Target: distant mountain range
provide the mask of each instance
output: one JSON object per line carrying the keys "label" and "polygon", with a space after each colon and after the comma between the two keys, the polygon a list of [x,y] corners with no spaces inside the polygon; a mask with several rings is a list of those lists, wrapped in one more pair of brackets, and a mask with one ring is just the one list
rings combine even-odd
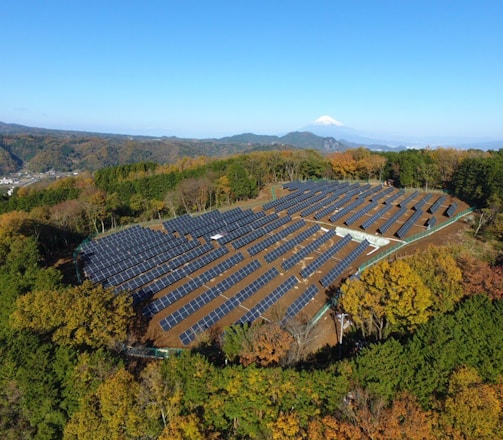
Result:
{"label": "distant mountain range", "polygon": [[[198,139],[187,139],[175,137],[159,137],[47,129],[0,122],[0,173],[4,174],[19,170],[28,164],[33,171],[46,171],[52,168],[63,171],[79,169],[94,170],[102,167],[141,161],[153,161],[161,163],[174,162],[182,156],[192,157],[201,155],[218,156],[261,150],[276,150],[296,148],[303,149],[314,149],[323,152],[343,151],[350,148],[363,147],[376,151],[397,151],[413,147],[421,148],[425,146],[421,144],[396,143],[363,135],[328,116],[323,116],[299,131],[294,131],[281,136],[263,135],[248,133],[220,138]],[[503,147],[503,141],[486,142],[455,145],[461,148],[498,149]]]}

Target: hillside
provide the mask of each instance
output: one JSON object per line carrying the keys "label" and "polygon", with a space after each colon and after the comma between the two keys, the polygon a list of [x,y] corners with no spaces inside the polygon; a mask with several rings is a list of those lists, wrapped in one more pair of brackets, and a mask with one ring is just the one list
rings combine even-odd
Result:
{"label": "hillside", "polygon": [[157,138],[145,136],[134,136],[47,129],[22,126],[17,124],[8,124],[0,122],[0,173],[4,174],[27,168],[34,172],[43,172],[53,169],[60,171],[87,170],[93,171],[103,167],[146,161],[161,163],[173,163],[181,157],[189,157],[206,156],[221,157],[232,154],[254,151],[292,149],[292,147],[325,151],[339,151],[347,149],[350,145],[331,138],[320,137],[308,132],[292,132],[280,137],[247,133],[219,139],[185,139],[174,137],[165,137]]}

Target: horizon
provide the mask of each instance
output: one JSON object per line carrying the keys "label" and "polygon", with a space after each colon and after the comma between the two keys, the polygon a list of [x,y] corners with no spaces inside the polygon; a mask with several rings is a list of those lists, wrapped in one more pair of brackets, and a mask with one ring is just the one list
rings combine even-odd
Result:
{"label": "horizon", "polygon": [[[8,0],[4,6],[4,24],[0,30],[5,64],[0,71],[0,121],[41,128],[144,136],[204,139],[251,133],[280,136],[293,131],[301,131],[323,115],[331,118],[342,125],[373,137],[414,139],[440,137],[486,141],[503,139],[503,130],[499,118],[503,113],[503,88],[500,83],[503,61],[498,55],[503,38],[499,24],[503,18],[503,3],[497,1],[457,2],[456,9],[432,0],[403,3],[362,1],[359,5],[325,1],[313,5],[255,2],[247,7],[226,1],[215,4],[153,2],[146,6],[130,2],[88,2],[84,5],[67,5],[62,9],[55,1],[42,6],[33,0],[21,3]],[[21,33],[19,17],[23,17]]]}

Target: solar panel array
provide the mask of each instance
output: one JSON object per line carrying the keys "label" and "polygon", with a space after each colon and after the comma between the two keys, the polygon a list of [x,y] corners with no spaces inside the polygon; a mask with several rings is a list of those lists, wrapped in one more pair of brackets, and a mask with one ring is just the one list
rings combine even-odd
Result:
{"label": "solar panel array", "polygon": [[115,275],[108,280],[111,286],[116,286],[116,292],[123,291],[132,291],[170,271],[203,254],[213,249],[213,246],[209,244],[201,245],[196,241],[190,241],[174,249],[170,249],[168,252],[160,254],[153,259],[144,262],[130,269]]}
{"label": "solar panel array", "polygon": [[160,324],[163,330],[167,331],[207,304],[221,294],[260,268],[261,266],[257,260],[254,260],[215,286],[209,289],[194,299],[171,314],[161,320]]}
{"label": "solar panel array", "polygon": [[394,203],[393,202],[404,194],[405,194],[405,191],[402,189],[396,193],[388,198],[384,201],[384,204],[390,205]]}
{"label": "solar panel array", "polygon": [[250,256],[253,256],[277,242],[283,239],[292,233],[306,225],[305,220],[301,220],[293,223],[286,228],[272,235],[267,237],[263,240],[249,247],[247,250]]}
{"label": "solar panel array", "polygon": [[370,243],[366,240],[364,240],[349,254],[332,269],[323,277],[320,281],[323,287],[328,288],[357,258],[363,253]]}
{"label": "solar panel array", "polygon": [[312,242],[284,261],[283,261],[281,265],[284,270],[288,270],[315,250],[331,238],[335,236],[336,234],[335,230],[329,230],[320,237],[316,239]]}
{"label": "solar panel array", "polygon": [[311,237],[315,233],[321,229],[319,225],[316,224],[301,233],[285,243],[263,256],[267,263],[270,263],[299,244],[303,241]]}
{"label": "solar panel array", "polygon": [[214,266],[200,275],[192,279],[165,295],[153,301],[142,310],[145,317],[150,317],[174,303],[195,290],[222,273],[244,260],[242,253],[238,253]]}
{"label": "solar panel array", "polygon": [[393,187],[389,187],[376,194],[371,198],[370,197],[370,201],[377,201],[383,198],[390,193],[394,191],[394,189]]}
{"label": "solar panel array", "polygon": [[294,317],[300,312],[319,291],[318,287],[316,285],[312,284],[289,306],[286,312],[285,317],[290,318]]}
{"label": "solar panel array", "polygon": [[185,346],[191,343],[198,333],[206,330],[210,328],[217,322],[223,318],[229,313],[236,308],[243,302],[280,274],[276,268],[272,268],[264,274],[255,280],[234,296],[228,299],[221,305],[214,309],[185,331],[180,336],[181,341]]}
{"label": "solar panel array", "polygon": [[350,234],[348,234],[333,246],[323,253],[300,271],[300,275],[305,279],[307,278],[331,258],[343,249],[346,245],[350,243],[352,238]]}
{"label": "solar panel array", "polygon": [[433,195],[431,194],[427,194],[419,201],[413,206],[413,209],[417,211],[421,209],[432,197]]}
{"label": "solar panel array", "polygon": [[[351,241],[349,234],[320,254],[319,248],[336,234],[333,229],[314,240],[308,240],[321,229],[317,223],[303,230],[307,223],[304,219],[293,223],[290,215],[299,212],[299,217],[320,220],[329,216],[333,223],[348,217],[344,222],[349,227],[364,218],[360,228],[367,230],[383,218],[406,191],[387,187],[322,181],[316,182],[292,182],[283,186],[291,192],[286,196],[265,204],[261,211],[255,212],[250,209],[235,208],[225,212],[211,211],[198,216],[183,215],[163,223],[165,233],[137,226],[83,245],[82,254],[85,275],[93,281],[114,287],[116,291],[130,291],[135,302],[142,301],[177,283],[178,287],[167,294],[150,302],[142,311],[148,319],[179,301],[182,304],[201,290],[208,289],[160,321],[162,328],[168,330],[247,276],[242,270],[257,271],[261,264],[256,260],[209,289],[206,284],[245,259],[240,252],[222,261],[225,254],[248,245],[247,253],[252,257],[273,246],[272,250],[261,257],[269,264],[298,246],[297,252],[281,263],[282,270],[289,270],[304,258],[315,256],[299,273],[304,280],[316,272]],[[237,306],[262,278],[260,277],[236,295],[226,301],[180,335],[184,345],[192,341],[197,331],[207,328]],[[364,241],[331,269],[320,281],[325,288],[338,278],[365,249],[369,242]],[[415,211],[395,233],[400,238],[404,238],[423,213],[420,209],[432,199],[432,194],[426,194],[411,208]],[[398,223],[407,211],[407,205],[420,193],[416,191],[408,194],[398,205],[399,209],[376,230],[382,234]],[[301,310],[319,290],[313,283],[288,307],[287,316],[293,316]],[[281,296],[275,291],[243,316],[244,320],[252,320],[259,316]],[[437,218],[433,215],[447,199],[442,195],[428,210],[432,215],[423,225],[429,228],[435,225]],[[443,213],[451,218],[458,207],[452,202]],[[195,277],[194,273],[208,265],[209,269]],[[267,273],[279,273],[279,263]],[[268,215],[265,211],[272,208],[276,211]],[[385,204],[378,209],[380,200]],[[282,215],[277,215],[281,211],[287,211]]]}
{"label": "solar panel array", "polygon": [[[116,286],[127,281],[128,280],[148,271],[192,249],[197,248],[203,253],[207,251],[202,247],[198,241],[193,240],[183,242],[176,247],[163,251],[157,248],[152,248],[148,254],[141,255],[139,254],[130,258],[128,265],[120,272],[105,279],[93,280],[96,282],[103,281],[104,287]],[[123,265],[115,265],[113,270],[118,270]],[[123,286],[121,290],[127,290],[130,288]]]}
{"label": "solar panel array", "polygon": [[238,324],[252,322],[257,319],[267,310],[291,289],[299,282],[296,277],[292,275],[284,282],[272,292],[268,296],[262,300],[251,309],[238,319],[235,323]]}
{"label": "solar panel array", "polygon": [[437,221],[436,217],[434,216],[432,216],[426,221],[425,226],[429,228],[434,227]]}

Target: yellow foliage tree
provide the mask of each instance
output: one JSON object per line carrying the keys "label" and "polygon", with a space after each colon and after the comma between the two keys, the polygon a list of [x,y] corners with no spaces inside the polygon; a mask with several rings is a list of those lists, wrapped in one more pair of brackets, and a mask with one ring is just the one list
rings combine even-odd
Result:
{"label": "yellow foliage tree", "polygon": [[383,260],[364,271],[359,279],[349,279],[341,287],[342,295],[341,304],[345,311],[352,315],[354,322],[360,325],[363,332],[377,332],[378,338],[382,338],[384,329],[387,323],[409,329],[427,321],[431,313],[429,309],[431,305],[431,292],[424,284],[418,274],[405,262],[400,260],[393,263]]}
{"label": "yellow foliage tree", "polygon": [[445,313],[454,309],[454,306],[461,300],[464,295],[463,286],[463,274],[455,259],[453,247],[441,246],[431,246],[423,252],[413,255],[405,260],[421,278],[423,282],[430,290],[432,294],[432,311],[439,313]]}
{"label": "yellow foliage tree", "polygon": [[65,428],[64,439],[84,440],[93,439],[116,440],[140,438],[148,434],[149,430],[148,423],[136,401],[139,387],[133,376],[125,370],[121,369],[99,386],[96,392],[89,395],[83,400],[80,410],[74,413]]}
{"label": "yellow foliage tree", "polygon": [[501,410],[503,406],[503,386],[501,382],[495,385],[485,384],[480,377],[475,369],[471,367],[462,367],[452,374],[446,399],[440,416],[441,430],[448,434],[450,438],[459,439],[493,439],[500,438],[503,431],[503,414]]}
{"label": "yellow foliage tree", "polygon": [[105,289],[100,285],[94,286],[91,282],[87,281],[80,285],[62,290],[40,291],[33,291],[19,298],[16,303],[16,309],[11,316],[12,327],[19,329],[28,329],[41,333],[52,333],[52,338],[54,342],[62,345],[77,346],[83,345],[95,348],[113,346],[116,342],[125,340],[128,324],[133,316],[133,312],[130,297],[123,294],[116,294],[110,289]]}

